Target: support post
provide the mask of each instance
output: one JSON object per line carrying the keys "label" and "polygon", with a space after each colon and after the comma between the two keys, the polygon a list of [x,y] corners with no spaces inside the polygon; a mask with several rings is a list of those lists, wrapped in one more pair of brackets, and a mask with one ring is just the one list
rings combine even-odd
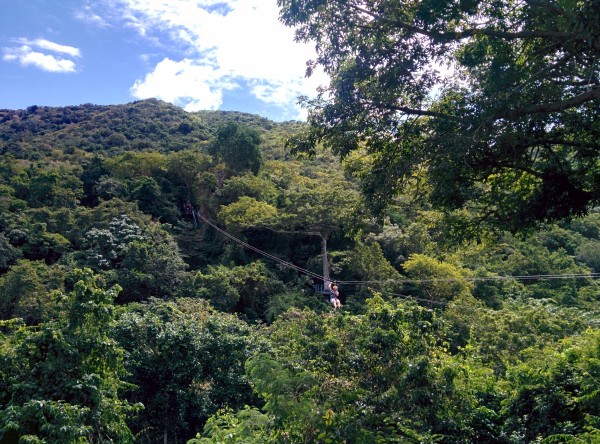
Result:
{"label": "support post", "polygon": [[322,234],[322,258],[323,264],[324,290],[328,289],[330,281],[329,269],[329,265],[327,251],[327,237]]}

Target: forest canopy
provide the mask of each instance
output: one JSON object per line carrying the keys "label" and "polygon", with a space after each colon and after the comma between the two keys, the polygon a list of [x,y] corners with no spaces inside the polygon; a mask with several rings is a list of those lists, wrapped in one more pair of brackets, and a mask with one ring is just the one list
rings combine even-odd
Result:
{"label": "forest canopy", "polygon": [[[155,99],[121,105],[0,110],[0,443],[32,443],[330,443],[597,443],[599,438],[600,322],[600,213],[592,207],[587,215],[547,224],[523,237],[505,233],[456,241],[456,232],[444,212],[413,199],[414,188],[391,199],[377,222],[367,210],[359,189],[365,184],[344,172],[337,157],[319,145],[312,158],[294,157],[285,147],[285,141],[307,128],[300,122],[272,122],[258,116],[232,112],[189,112]],[[324,286],[327,275],[338,284],[342,307],[334,310]]]}

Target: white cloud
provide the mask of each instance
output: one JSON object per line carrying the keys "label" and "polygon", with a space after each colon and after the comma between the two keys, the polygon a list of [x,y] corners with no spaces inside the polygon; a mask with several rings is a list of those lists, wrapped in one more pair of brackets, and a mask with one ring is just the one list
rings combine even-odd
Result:
{"label": "white cloud", "polygon": [[[63,45],[44,39],[29,40],[24,38],[20,38],[15,40],[20,46],[7,47],[3,48],[4,52],[3,60],[8,61],[15,61],[24,66],[33,66],[48,72],[67,73],[76,72],[76,65],[74,61],[66,57],[76,58],[81,56],[80,50],[74,47]],[[36,51],[34,47],[44,51],[51,51],[59,55],[49,54],[44,52]]]}
{"label": "white cloud", "polygon": [[222,103],[222,94],[224,90],[237,88],[236,85],[217,75],[215,70],[209,66],[202,66],[189,59],[184,59],[178,62],[165,58],[156,65],[155,69],[142,80],[137,80],[131,89],[132,96],[141,99],[155,97],[168,102],[178,104],[188,111],[195,111],[203,109],[217,109]]}
{"label": "white cloud", "polygon": [[47,50],[72,57],[80,57],[81,55],[80,50],[75,47],[64,45],[49,41],[45,39],[37,39],[32,41],[28,41],[25,39],[19,39],[19,41],[25,45],[29,45],[36,46],[41,49]]}
{"label": "white cloud", "polygon": [[[251,92],[256,98],[268,104],[296,110],[298,118],[303,115],[296,103],[298,95],[315,96],[317,85],[326,83],[325,74],[317,73],[310,79],[305,79],[305,62],[314,57],[314,51],[307,45],[295,43],[293,39],[293,31],[279,22],[277,0],[104,0],[103,7],[110,11],[111,20],[118,18],[124,26],[130,27],[146,38],[155,38],[158,34],[167,32],[170,42],[160,41],[164,45],[169,43],[186,52],[185,58],[178,62],[164,58],[145,79],[138,79],[131,90],[135,97],[149,96],[158,97],[177,103],[194,107],[207,102],[214,106],[222,100],[222,92],[231,88],[234,81],[253,84]],[[180,82],[193,85],[195,89],[186,89],[173,85]]]}

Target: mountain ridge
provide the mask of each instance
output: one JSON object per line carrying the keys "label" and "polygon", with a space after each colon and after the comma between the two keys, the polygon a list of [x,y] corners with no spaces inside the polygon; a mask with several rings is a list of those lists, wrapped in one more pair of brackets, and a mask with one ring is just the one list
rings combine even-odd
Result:
{"label": "mountain ridge", "polygon": [[234,111],[206,111],[188,112],[175,105],[155,99],[146,99],[125,104],[109,105],[86,104],[74,106],[51,107],[34,105],[22,110],[0,109],[0,154],[11,153],[17,157],[26,156],[27,148],[35,148],[36,144],[51,144],[67,152],[77,149],[89,152],[105,150],[114,154],[129,150],[142,151],[150,149],[162,152],[176,151],[204,143],[213,137],[219,126],[231,121],[250,126],[264,132],[277,127],[294,127],[302,123],[296,121],[282,122],[274,122],[262,116]]}

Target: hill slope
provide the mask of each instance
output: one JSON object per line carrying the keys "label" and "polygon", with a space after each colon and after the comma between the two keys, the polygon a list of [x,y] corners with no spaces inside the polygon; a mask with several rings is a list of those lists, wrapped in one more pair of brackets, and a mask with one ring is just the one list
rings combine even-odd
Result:
{"label": "hill slope", "polygon": [[[411,196],[401,196],[378,224],[371,218],[353,180],[345,175],[337,160],[324,150],[311,159],[294,158],[285,148],[285,138],[303,128],[300,122],[273,123],[261,117],[235,112],[187,112],[163,102],[148,100],[126,105],[0,110],[0,442],[136,442],[182,442],[205,430],[203,437],[190,442],[269,442],[380,442],[505,443],[552,442],[593,442],[600,435],[598,418],[600,259],[600,213],[552,226],[523,239],[507,235],[457,243],[442,214],[412,203]],[[312,285],[322,282],[325,255],[331,277],[339,282],[343,309],[336,311]],[[237,161],[251,155],[252,164]]]}

